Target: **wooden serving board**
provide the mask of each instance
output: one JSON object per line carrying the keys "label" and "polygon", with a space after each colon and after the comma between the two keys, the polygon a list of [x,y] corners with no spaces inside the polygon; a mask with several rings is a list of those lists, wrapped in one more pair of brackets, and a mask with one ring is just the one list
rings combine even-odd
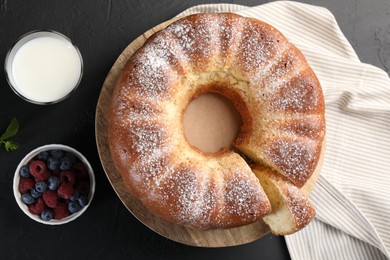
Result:
{"label": "wooden serving board", "polygon": [[[205,231],[195,230],[168,222],[149,212],[140,201],[127,191],[123,183],[120,175],[116,170],[112,162],[109,147],[107,133],[107,111],[116,81],[127,61],[143,44],[152,34],[164,28],[176,19],[165,22],[147,31],[136,39],[121,53],[108,74],[102,87],[97,106],[95,126],[96,134],[96,140],[100,159],[106,174],[112,186],[120,199],[127,208],[138,220],[151,229],[161,235],[177,242],[193,246],[208,247],[222,247],[239,245],[251,242],[260,238],[270,231],[263,221],[259,221],[242,227],[227,229],[220,229]],[[321,156],[320,163],[312,177],[302,190],[308,195],[312,189],[319,174],[323,156]]]}

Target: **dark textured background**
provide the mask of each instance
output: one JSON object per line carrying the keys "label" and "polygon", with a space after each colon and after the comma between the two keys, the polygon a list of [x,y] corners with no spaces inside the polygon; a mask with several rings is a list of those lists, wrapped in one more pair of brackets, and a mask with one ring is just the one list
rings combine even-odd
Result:
{"label": "dark textured background", "polygon": [[[95,142],[94,121],[96,104],[104,79],[117,57],[131,41],[148,29],[174,16],[187,8],[197,4],[216,3],[220,1],[141,0],[133,1],[41,1],[1,0],[0,5],[0,59],[3,63],[7,51],[19,37],[29,31],[39,29],[52,29],[60,32],[71,38],[79,48],[83,56],[85,68],[83,79],[79,88],[71,97],[56,105],[40,106],[28,103],[16,96],[8,86],[4,74],[0,75],[0,131],[4,131],[13,116],[19,118],[21,129],[14,139],[22,145],[17,151],[8,153],[0,149],[0,259],[6,259],[167,259],[185,258],[190,259],[289,259],[289,255],[283,238],[270,235],[249,244],[228,248],[209,249],[185,246],[168,240],[156,234],[144,226],[131,215],[122,204],[111,187],[100,164]],[[36,147],[51,143],[60,143],[72,146],[84,154],[90,161],[95,171],[97,181],[96,195],[89,209],[77,220],[62,226],[50,226],[37,223],[29,219],[18,207],[14,200],[12,190],[12,179],[17,164],[24,155]],[[313,0],[303,2],[327,7],[335,16],[342,30],[356,51],[362,62],[373,64],[389,72],[390,66],[390,0]],[[227,2],[252,6],[270,1],[231,1]]]}

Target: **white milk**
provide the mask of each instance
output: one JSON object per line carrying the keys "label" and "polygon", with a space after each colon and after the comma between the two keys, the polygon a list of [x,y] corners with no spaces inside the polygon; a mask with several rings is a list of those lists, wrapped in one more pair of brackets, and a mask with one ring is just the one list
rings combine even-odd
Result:
{"label": "white milk", "polygon": [[50,102],[58,100],[68,95],[78,84],[82,71],[82,62],[79,54],[75,47],[68,41],[46,36],[37,38],[31,40],[22,45],[15,55],[12,64],[12,74],[15,83],[14,87],[20,94],[31,100],[39,102]]}

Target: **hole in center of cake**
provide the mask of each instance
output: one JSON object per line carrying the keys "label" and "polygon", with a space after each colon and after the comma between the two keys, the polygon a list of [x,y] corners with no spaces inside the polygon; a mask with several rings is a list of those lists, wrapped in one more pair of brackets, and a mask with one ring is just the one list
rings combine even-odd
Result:
{"label": "hole in center of cake", "polygon": [[199,96],[190,103],[184,113],[183,120],[184,131],[187,141],[192,145],[204,152],[212,153],[216,153],[224,148],[231,148],[232,143],[237,137],[240,131],[242,123],[242,119],[240,113],[235,108],[231,101],[224,96],[214,93],[207,93]]}

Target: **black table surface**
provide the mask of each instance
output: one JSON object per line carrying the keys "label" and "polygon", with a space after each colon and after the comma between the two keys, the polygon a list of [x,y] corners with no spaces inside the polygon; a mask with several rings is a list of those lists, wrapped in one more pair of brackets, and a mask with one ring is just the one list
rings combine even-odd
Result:
{"label": "black table surface", "polygon": [[[148,29],[174,16],[185,9],[198,4],[215,3],[220,1],[188,1],[174,0],[112,1],[108,0],[90,1],[42,1],[0,0],[0,59],[4,61],[7,51],[19,37],[27,32],[38,29],[50,29],[58,31],[70,37],[79,48],[83,56],[85,68],[82,83],[72,96],[57,104],[46,106],[35,105],[27,102],[15,95],[8,85],[4,73],[0,78],[0,131],[4,131],[12,117],[17,117],[20,123],[20,131],[14,139],[20,143],[20,148],[13,152],[7,152],[1,148],[0,153],[0,259],[198,259],[290,259],[284,238],[270,235],[248,244],[225,248],[201,248],[183,245],[166,239],[150,230],[133,217],[117,197],[104,172],[99,159],[95,139],[95,111],[100,91],[107,74],[118,56],[131,41]],[[74,147],[86,156],[94,168],[96,179],[96,193],[91,205],[81,217],[70,223],[59,226],[44,225],[33,221],[20,210],[14,199],[12,189],[12,181],[15,170],[20,160],[30,151],[39,146],[53,143],[60,143]],[[385,0],[307,0],[306,3],[327,7],[335,15],[340,27],[356,51],[362,62],[373,64],[389,72],[390,66],[390,0]],[[270,1],[238,1],[230,0],[225,2],[253,6]]]}

